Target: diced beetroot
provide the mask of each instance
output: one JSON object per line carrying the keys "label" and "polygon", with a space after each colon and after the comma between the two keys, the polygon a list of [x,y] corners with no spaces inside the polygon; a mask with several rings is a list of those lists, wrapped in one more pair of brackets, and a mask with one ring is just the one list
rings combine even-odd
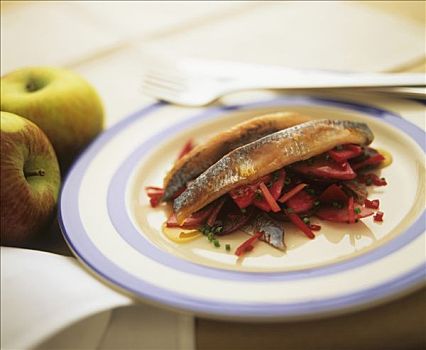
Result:
{"label": "diced beetroot", "polygon": [[348,180],[356,178],[356,174],[351,167],[349,163],[344,163],[340,164],[332,160],[318,159],[311,164],[304,162],[295,165],[293,169],[298,172],[305,175],[312,176],[325,179],[336,180]]}
{"label": "diced beetroot", "polygon": [[385,179],[383,178],[379,178],[376,174],[372,173],[368,173],[366,174],[362,174],[358,176],[358,180],[362,183],[364,183],[368,185],[383,186],[387,185],[387,183]]}
{"label": "diced beetroot", "polygon": [[374,217],[374,221],[381,222],[383,222],[383,219],[384,213],[380,211],[379,211],[374,215],[373,219]]}
{"label": "diced beetroot", "polygon": [[362,161],[358,162],[352,164],[352,168],[355,170],[368,166],[372,166],[377,165],[383,161],[385,159],[384,156],[377,152],[376,154]]}
{"label": "diced beetroot", "polygon": [[252,204],[255,195],[255,191],[252,185],[243,185],[233,190],[229,193],[231,197],[237,205],[238,207],[242,209],[246,208],[250,205]]}
{"label": "diced beetroot", "polygon": [[266,200],[261,193],[258,194],[262,197],[261,198],[257,198],[255,197],[253,201],[253,205],[258,208],[266,212],[272,211],[270,206]]}
{"label": "diced beetroot", "polygon": [[319,200],[324,203],[330,203],[335,202],[346,203],[348,198],[348,197],[344,191],[342,190],[340,186],[336,184],[332,184],[324,190],[324,192],[319,196]]}
{"label": "diced beetroot", "polygon": [[155,207],[159,205],[161,201],[161,199],[164,193],[164,189],[159,187],[151,186],[147,186],[146,188],[145,186],[145,190],[147,194],[147,195],[150,199],[150,201],[151,207]]}
{"label": "diced beetroot", "polygon": [[160,204],[161,196],[159,197],[152,197],[149,199],[151,207],[155,208],[156,207]]}
{"label": "diced beetroot", "polygon": [[[261,195],[261,191],[259,191],[259,186],[262,182],[266,183],[270,183],[273,175],[269,174],[264,176],[259,179],[253,184],[243,185],[229,192],[230,196],[238,206],[239,208],[243,209],[248,207],[249,205],[253,204],[260,209],[266,211],[270,211],[270,207],[266,200],[263,197],[256,199],[256,193]],[[280,183],[277,184],[274,193],[281,192],[284,181],[284,177],[282,177],[281,180],[279,179],[271,185],[271,190],[278,181],[282,182],[280,189]],[[285,174],[283,169],[281,174]]]}
{"label": "diced beetroot", "polygon": [[297,214],[306,212],[312,208],[314,206],[315,198],[306,192],[305,191],[301,191],[297,193],[297,194],[290,198],[286,201],[287,207],[292,209],[293,212]]}
{"label": "diced beetroot", "polygon": [[337,150],[337,149],[330,150],[328,153],[332,159],[339,163],[343,163],[349,159],[354,158],[362,154],[363,151],[361,146],[351,144],[341,145],[341,149]]}
{"label": "diced beetroot", "polygon": [[[348,207],[343,208],[325,207],[321,207],[316,213],[317,217],[323,220],[335,222],[349,222]],[[355,215],[355,219],[358,219],[370,216],[375,212],[370,209],[358,206],[355,206],[355,208],[359,208],[360,212]]]}
{"label": "diced beetroot", "polygon": [[378,209],[380,205],[380,201],[378,199],[372,200],[371,201],[367,199],[365,199],[364,203],[366,207],[366,208],[377,209]]}

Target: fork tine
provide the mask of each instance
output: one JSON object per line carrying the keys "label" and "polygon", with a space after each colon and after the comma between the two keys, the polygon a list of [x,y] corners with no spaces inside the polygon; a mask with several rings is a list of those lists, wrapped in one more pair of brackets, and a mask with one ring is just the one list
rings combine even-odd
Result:
{"label": "fork tine", "polygon": [[169,80],[173,82],[180,82],[185,80],[188,74],[184,72],[183,72],[177,68],[175,68],[168,66],[166,67],[157,65],[149,68],[146,72],[146,74],[162,78],[162,79]]}
{"label": "fork tine", "polygon": [[178,96],[177,94],[170,90],[162,88],[162,87],[144,82],[142,84],[142,91],[146,94],[152,97],[165,100],[175,100]]}
{"label": "fork tine", "polygon": [[180,91],[184,88],[184,84],[180,82],[174,81],[173,80],[162,77],[149,74],[144,75],[144,81],[150,84],[160,86],[166,89],[168,89],[176,91]]}

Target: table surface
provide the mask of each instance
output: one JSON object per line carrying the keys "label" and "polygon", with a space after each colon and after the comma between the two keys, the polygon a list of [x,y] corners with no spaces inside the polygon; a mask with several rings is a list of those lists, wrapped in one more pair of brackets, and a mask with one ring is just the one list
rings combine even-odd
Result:
{"label": "table surface", "polygon": [[[105,104],[108,126],[153,100],[143,94],[141,83],[144,67],[158,54],[169,57],[193,56],[205,58],[276,64],[299,68],[334,69],[345,71],[360,71],[425,72],[425,1],[319,2],[152,2],[53,2],[1,1],[2,30],[1,75],[21,66],[40,65],[55,65],[70,68],[85,76],[98,90]],[[317,348],[415,348],[426,341],[423,334],[426,321],[425,291],[421,290],[395,302],[357,313],[322,320],[286,323],[271,323],[263,324],[215,321],[200,318],[196,320],[196,349]],[[43,241],[35,244],[32,248],[70,255],[55,225]]]}

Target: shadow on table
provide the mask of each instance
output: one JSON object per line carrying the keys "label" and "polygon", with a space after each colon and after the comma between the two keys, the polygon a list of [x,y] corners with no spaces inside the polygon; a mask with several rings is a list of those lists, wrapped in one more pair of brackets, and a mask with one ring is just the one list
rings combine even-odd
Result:
{"label": "shadow on table", "polygon": [[423,289],[396,301],[366,310],[345,315],[322,319],[308,321],[263,323],[249,323],[226,321],[217,321],[198,318],[196,324],[196,350],[231,349],[236,350],[241,349],[248,350],[260,349],[264,350],[275,349],[325,349],[329,350],[336,349],[426,349],[426,288]]}

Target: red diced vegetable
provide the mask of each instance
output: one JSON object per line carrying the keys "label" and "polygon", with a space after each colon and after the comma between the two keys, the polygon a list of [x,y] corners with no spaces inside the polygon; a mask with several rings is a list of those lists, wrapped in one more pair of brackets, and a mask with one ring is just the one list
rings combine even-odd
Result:
{"label": "red diced vegetable", "polygon": [[218,200],[218,202],[214,207],[209,216],[207,220],[207,224],[210,226],[213,226],[216,221],[218,215],[225,202],[225,198],[223,196],[222,198]]}
{"label": "red diced vegetable", "polygon": [[305,188],[308,185],[306,184],[302,183],[297,185],[296,186],[286,193],[280,198],[278,200],[279,202],[284,203],[289,199]]}
{"label": "red diced vegetable", "polygon": [[[322,207],[316,211],[315,215],[319,218],[327,221],[344,223],[349,221],[348,212],[348,208],[336,208],[329,206],[331,207]],[[359,212],[355,216],[356,219],[367,217],[374,214],[373,210],[359,206],[355,206],[355,209],[359,207]]]}
{"label": "red diced vegetable", "polygon": [[266,201],[273,212],[279,212],[281,209],[270,192],[269,190],[263,182],[261,182],[259,186],[261,190]]}
{"label": "red diced vegetable", "polygon": [[367,199],[365,199],[364,203],[367,208],[376,209],[378,209],[380,205],[380,203],[378,199],[372,200],[371,201]]}
{"label": "red diced vegetable", "polygon": [[378,212],[374,215],[374,218],[373,216],[374,221],[381,222],[383,222],[383,219],[384,213],[380,211],[376,211]]}
{"label": "red diced vegetable", "polygon": [[285,178],[286,174],[284,169],[281,169],[278,173],[278,177],[273,183],[270,189],[270,191],[274,199],[277,200],[279,197],[281,193],[284,186]]}
{"label": "red diced vegetable", "polygon": [[237,256],[241,256],[242,255],[246,252],[253,250],[253,245],[256,241],[262,237],[264,233],[262,232],[256,232],[254,235],[244,242],[236,249],[235,253]]}
{"label": "red diced vegetable", "polygon": [[299,216],[293,213],[287,213],[287,214],[289,218],[295,226],[301,230],[307,237],[311,239],[315,238],[315,236],[312,231],[303,221]]}
{"label": "red diced vegetable", "polygon": [[243,185],[231,191],[230,190],[230,195],[239,208],[243,209],[248,207],[248,206],[252,204],[255,195],[255,191],[253,190],[252,186],[248,185]]}
{"label": "red diced vegetable", "polygon": [[193,141],[191,139],[187,141],[181,150],[178,156],[178,159],[182,158],[184,156],[191,151],[194,147]]}
{"label": "red diced vegetable", "polygon": [[385,159],[384,156],[379,153],[376,153],[376,154],[362,161],[352,164],[352,168],[355,170],[368,166],[378,165],[380,163]]}
{"label": "red diced vegetable", "polygon": [[343,191],[339,185],[333,184],[332,184],[324,190],[324,192],[320,195],[318,199],[322,202],[327,203],[337,202],[346,203],[348,199],[348,197],[344,191]]}
{"label": "red diced vegetable", "polygon": [[[243,209],[246,208],[252,204],[262,210],[268,212],[271,210],[271,207],[264,195],[262,190],[260,190],[260,183],[270,183],[272,180],[272,176],[273,175],[269,174],[262,177],[252,184],[240,186],[234,190],[230,191],[230,195],[239,208]],[[285,171],[282,169],[279,173],[278,179],[272,183],[271,183],[269,192],[272,196],[275,201],[281,193],[284,183],[285,175]]]}
{"label": "red diced vegetable", "polygon": [[153,197],[149,199],[151,207],[155,208],[156,207],[159,205],[161,199],[161,195],[160,197]]}
{"label": "red diced vegetable", "polygon": [[299,192],[287,200],[286,203],[287,207],[292,209],[293,212],[297,214],[302,213],[304,213],[310,210],[314,206],[315,198],[306,192],[304,191],[299,191]]}
{"label": "red diced vegetable", "polygon": [[164,193],[164,189],[159,187],[152,186],[148,186],[144,188],[147,194],[150,199],[150,203],[152,207],[156,207],[159,204]]}
{"label": "red diced vegetable", "polygon": [[353,197],[349,197],[348,202],[348,223],[351,224],[355,223],[355,214],[354,199]]}
{"label": "red diced vegetable", "polygon": [[372,184],[376,186],[384,186],[388,184],[384,178],[379,178],[376,174],[372,173],[366,173],[368,174],[363,174],[358,176],[359,181],[368,185],[370,185]]}
{"label": "red diced vegetable", "polygon": [[356,177],[356,173],[353,171],[352,167],[348,164],[342,167],[342,165],[332,160],[324,160],[320,159],[315,161],[311,164],[304,162],[297,164],[293,167],[294,170],[305,175],[331,180],[333,179],[342,180],[348,180],[352,179]]}
{"label": "red diced vegetable", "polygon": [[309,227],[311,230],[316,231],[317,231],[321,230],[321,226],[317,224],[310,224]]}
{"label": "red diced vegetable", "polygon": [[[268,203],[263,196],[263,195],[260,189],[256,193],[255,197],[253,201],[253,205],[262,210],[266,212],[272,211],[271,210],[270,206]],[[260,198],[255,198],[258,196],[260,196]]]}
{"label": "red diced vegetable", "polygon": [[349,159],[354,158],[362,154],[363,151],[361,146],[357,145],[349,144],[345,145],[342,145],[340,150],[334,149],[329,151],[328,153],[332,159],[339,163],[343,163],[347,161]]}

